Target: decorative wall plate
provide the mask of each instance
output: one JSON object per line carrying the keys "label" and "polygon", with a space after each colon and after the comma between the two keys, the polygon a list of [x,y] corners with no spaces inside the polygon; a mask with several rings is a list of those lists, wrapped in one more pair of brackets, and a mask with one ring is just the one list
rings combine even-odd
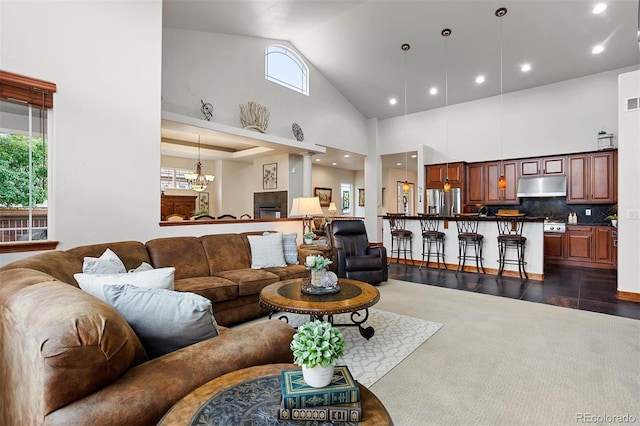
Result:
{"label": "decorative wall plate", "polygon": [[298,142],[302,142],[304,139],[304,135],[302,130],[299,124],[295,123],[293,123],[292,126],[292,131],[294,136]]}

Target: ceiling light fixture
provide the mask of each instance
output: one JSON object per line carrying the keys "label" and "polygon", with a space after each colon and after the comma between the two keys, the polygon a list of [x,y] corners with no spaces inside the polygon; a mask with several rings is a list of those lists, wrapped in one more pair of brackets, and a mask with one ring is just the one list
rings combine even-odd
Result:
{"label": "ceiling light fixture", "polygon": [[214,180],[215,176],[202,173],[202,165],[200,159],[200,135],[198,135],[198,160],[195,172],[189,173],[185,173],[184,175],[188,182],[191,189],[197,192],[201,192],[205,190],[208,184]]}
{"label": "ceiling light fixture", "polygon": [[393,98],[389,99],[389,104],[391,105],[395,105],[397,104],[397,100],[396,98]]}
{"label": "ceiling light fixture", "polygon": [[527,72],[531,70],[531,65],[527,63],[528,64],[523,64],[521,67],[521,71],[523,72]]}
{"label": "ceiling light fixture", "polygon": [[598,54],[604,51],[604,47],[601,45],[595,45],[592,50],[592,54]]}
{"label": "ceiling light fixture", "polygon": [[[401,45],[401,49],[404,53],[405,72],[404,83],[404,116],[405,138],[405,142],[408,142],[407,129],[407,71],[407,61],[406,59],[410,46],[407,42]],[[407,163],[408,161],[407,156],[408,154],[405,150],[405,180],[402,187],[404,194],[408,194],[410,187],[408,180],[408,167]]]}
{"label": "ceiling light fixture", "polygon": [[481,84],[485,82],[485,77],[482,75],[481,75],[477,77],[475,81],[476,81],[477,84]]}
{"label": "ceiling light fixture", "polygon": [[451,185],[448,176],[449,145],[449,128],[448,105],[448,38],[452,33],[451,29],[446,28],[441,31],[441,35],[445,38],[445,133],[446,153],[446,157],[445,180],[443,185],[443,189],[445,193],[449,193],[451,189]]}
{"label": "ceiling light fixture", "polygon": [[607,5],[604,3],[599,3],[597,4],[596,4],[592,11],[593,14],[600,14],[606,10],[607,9]]}
{"label": "ceiling light fixture", "polygon": [[436,87],[432,87],[429,91],[430,94],[432,95],[436,95],[438,93],[438,89]]}
{"label": "ceiling light fixture", "polygon": [[507,13],[507,9],[503,7],[496,10],[495,15],[500,18],[500,151],[501,149],[500,158],[500,176],[498,180],[498,189],[504,191],[507,186],[506,179],[504,175],[504,166],[503,162],[504,154],[503,150],[504,146],[503,138],[504,140],[503,119],[503,46],[502,23],[502,19]]}

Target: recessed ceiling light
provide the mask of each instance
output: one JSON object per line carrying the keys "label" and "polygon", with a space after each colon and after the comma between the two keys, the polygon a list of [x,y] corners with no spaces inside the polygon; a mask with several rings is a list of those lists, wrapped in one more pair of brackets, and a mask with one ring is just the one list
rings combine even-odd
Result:
{"label": "recessed ceiling light", "polygon": [[599,14],[605,11],[607,7],[608,6],[604,3],[599,3],[593,8],[592,13],[595,14]]}
{"label": "recessed ceiling light", "polygon": [[402,164],[403,163],[400,162],[396,163],[396,166],[402,166]]}
{"label": "recessed ceiling light", "polygon": [[595,45],[592,50],[592,54],[598,54],[604,51],[604,47],[601,45]]}
{"label": "recessed ceiling light", "polygon": [[397,99],[395,98],[390,98],[389,100],[389,104],[392,105],[396,105],[397,103]]}
{"label": "recessed ceiling light", "polygon": [[477,77],[475,81],[476,81],[477,84],[481,84],[485,82],[485,77],[482,75],[481,75]]}
{"label": "recessed ceiling light", "polygon": [[417,158],[417,156],[418,155],[415,154],[411,155],[411,158]]}
{"label": "recessed ceiling light", "polygon": [[351,156],[349,154],[345,154],[344,157],[344,158],[348,158]]}
{"label": "recessed ceiling light", "polygon": [[527,72],[531,70],[531,65],[527,63],[528,64],[523,64],[521,67],[521,71],[523,72]]}
{"label": "recessed ceiling light", "polygon": [[321,160],[318,158],[315,159],[316,162],[320,162]]}
{"label": "recessed ceiling light", "polygon": [[335,162],[333,162],[332,165],[335,166],[338,164]]}
{"label": "recessed ceiling light", "polygon": [[432,87],[431,89],[430,87],[429,93],[432,95],[436,95],[438,93],[438,89],[436,87]]}

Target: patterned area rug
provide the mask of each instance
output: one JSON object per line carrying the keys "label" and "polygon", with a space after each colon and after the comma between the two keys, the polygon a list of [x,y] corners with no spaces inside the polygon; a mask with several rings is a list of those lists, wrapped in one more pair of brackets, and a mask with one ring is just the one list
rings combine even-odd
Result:
{"label": "patterned area rug", "polygon": [[[365,328],[370,326],[374,328],[375,334],[368,340],[361,336],[357,327],[339,327],[345,339],[345,354],[343,358],[338,360],[338,364],[343,364],[348,366],[354,378],[364,385],[369,387],[383,376],[437,332],[444,324],[437,323],[376,309],[369,309],[369,317],[363,325]],[[309,320],[309,315],[287,314],[290,324],[296,327]],[[341,314],[334,317],[334,323],[339,324],[351,323],[349,314]]]}

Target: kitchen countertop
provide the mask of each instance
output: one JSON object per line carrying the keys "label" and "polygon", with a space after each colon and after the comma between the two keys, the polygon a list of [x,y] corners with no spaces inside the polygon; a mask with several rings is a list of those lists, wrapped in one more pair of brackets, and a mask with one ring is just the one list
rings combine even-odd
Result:
{"label": "kitchen countertop", "polygon": [[[544,222],[545,217],[537,216],[523,216],[519,217],[517,216],[513,219],[521,220],[527,222]],[[441,220],[446,220],[455,221],[462,218],[457,216],[435,216],[431,217],[433,218]],[[495,221],[499,218],[495,216],[479,216],[478,219],[480,221]],[[411,216],[407,215],[402,217],[409,220],[419,220],[425,216]],[[388,219],[394,216],[388,215],[379,215],[384,219]]]}
{"label": "kitchen countertop", "polygon": [[605,222],[600,222],[588,223],[566,224],[567,227],[576,226],[583,226],[581,227],[587,226],[596,227],[594,226],[607,227],[612,227],[611,223],[609,221]]}

